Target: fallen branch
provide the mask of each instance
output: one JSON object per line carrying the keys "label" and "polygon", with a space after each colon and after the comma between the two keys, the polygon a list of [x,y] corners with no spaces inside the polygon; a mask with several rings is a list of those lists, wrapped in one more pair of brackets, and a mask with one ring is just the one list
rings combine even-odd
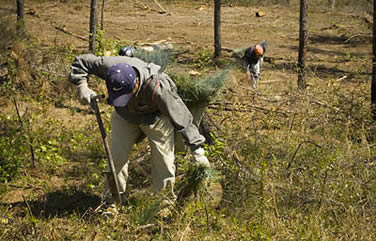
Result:
{"label": "fallen branch", "polygon": [[267,81],[260,81],[260,84],[268,84],[278,82],[283,80],[269,80]]}
{"label": "fallen branch", "polygon": [[154,1],[156,4],[162,11],[161,13],[162,13],[171,14],[167,12],[160,4],[157,0],[154,0]]}
{"label": "fallen branch", "polygon": [[176,57],[179,57],[177,56],[190,52],[189,50],[181,50],[183,51],[178,51],[172,54]]}
{"label": "fallen branch", "polygon": [[352,36],[351,37],[344,41],[344,43],[348,43],[352,38],[359,36],[361,36],[361,34],[357,34]]}
{"label": "fallen branch", "polygon": [[63,27],[55,26],[55,30],[56,29],[63,32],[64,33],[65,33],[74,37],[78,38],[82,40],[87,41],[87,38],[81,36],[73,33],[67,30]]}
{"label": "fallen branch", "polygon": [[156,224],[147,224],[140,226],[135,229],[134,231],[136,232],[141,230],[144,229],[150,228],[156,226]]}
{"label": "fallen branch", "polygon": [[229,53],[233,52],[234,49],[226,47],[222,47],[221,49],[227,52],[231,52]]}
{"label": "fallen branch", "polygon": [[148,10],[146,9],[150,9],[151,8],[147,6],[143,3],[137,0],[135,0],[136,3],[141,5],[143,9]]}
{"label": "fallen branch", "polygon": [[340,78],[336,79],[337,82],[338,80],[338,82],[347,78],[347,76],[345,75]]}
{"label": "fallen branch", "polygon": [[30,215],[32,216],[30,217],[34,217],[30,206],[24,195],[22,193],[22,196],[26,205]]}
{"label": "fallen branch", "polygon": [[221,109],[225,111],[245,112],[251,112],[255,110],[256,109],[268,112],[273,112],[285,115],[288,115],[289,113],[288,111],[286,114],[286,112],[275,110],[267,109],[267,108],[255,105],[251,105],[249,104],[244,106],[247,108],[242,108],[242,109],[234,107],[231,103],[212,103],[208,105],[209,110],[210,109],[214,109],[216,110]]}
{"label": "fallen branch", "polygon": [[[308,100],[319,105],[332,109],[338,112],[342,112],[339,108],[332,106],[319,100],[311,99]],[[311,95],[307,95],[312,98],[317,98]]]}
{"label": "fallen branch", "polygon": [[[20,124],[20,127],[23,128],[23,121],[22,121],[20,113],[18,107],[17,103],[15,98],[13,98],[13,101],[16,111]],[[30,152],[31,152],[32,165],[35,166],[35,158],[34,151],[32,143],[32,137],[30,137],[31,139],[29,141]],[[29,132],[29,129],[25,130]],[[33,135],[28,135],[31,136]]]}
{"label": "fallen branch", "polygon": [[183,232],[179,240],[180,241],[186,240],[184,238],[184,237],[187,232],[188,232],[190,224],[191,224],[192,220],[190,220]]}
{"label": "fallen branch", "polygon": [[313,142],[309,141],[305,141],[300,143],[299,144],[294,153],[286,169],[287,170],[291,167],[293,162],[294,162],[296,156],[299,150],[303,144],[311,144],[319,148],[321,148],[321,146]]}

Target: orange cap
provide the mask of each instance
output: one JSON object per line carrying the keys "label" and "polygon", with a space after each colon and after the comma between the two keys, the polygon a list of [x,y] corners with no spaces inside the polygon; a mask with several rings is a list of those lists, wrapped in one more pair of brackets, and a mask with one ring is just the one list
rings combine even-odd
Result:
{"label": "orange cap", "polygon": [[260,56],[263,55],[264,51],[262,47],[263,46],[257,45],[255,47],[255,52],[256,56]]}

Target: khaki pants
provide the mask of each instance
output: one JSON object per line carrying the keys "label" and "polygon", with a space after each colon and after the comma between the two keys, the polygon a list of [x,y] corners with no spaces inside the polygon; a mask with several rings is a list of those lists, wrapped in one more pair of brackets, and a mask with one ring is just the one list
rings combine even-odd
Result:
{"label": "khaki pants", "polygon": [[[168,118],[164,116],[158,117],[155,123],[151,125],[133,124],[124,119],[115,111],[112,113],[112,125],[111,146],[111,150],[118,179],[120,192],[125,194],[128,175],[129,154],[133,146],[139,139],[142,134],[145,134],[148,138],[151,149],[151,161],[152,183],[154,190],[158,192],[168,187],[172,189],[175,181],[174,146],[174,129]],[[108,182],[105,178],[105,195],[110,194],[109,189]],[[171,194],[174,196],[173,189]]]}

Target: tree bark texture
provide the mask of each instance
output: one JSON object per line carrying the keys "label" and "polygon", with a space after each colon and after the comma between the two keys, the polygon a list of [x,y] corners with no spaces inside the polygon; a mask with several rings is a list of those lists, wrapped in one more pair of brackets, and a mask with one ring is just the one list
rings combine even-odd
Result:
{"label": "tree bark texture", "polygon": [[214,58],[220,57],[221,55],[221,0],[214,0],[215,7],[214,8],[214,47],[215,49]]}
{"label": "tree bark texture", "polygon": [[20,38],[23,38],[25,33],[24,24],[24,0],[17,0],[17,22],[16,26],[17,34]]}
{"label": "tree bark texture", "polygon": [[102,0],[101,16],[101,23],[100,28],[103,32],[104,28],[104,14],[105,4],[105,0]]}
{"label": "tree bark texture", "polygon": [[300,10],[299,31],[299,44],[298,65],[298,88],[301,89],[305,89],[306,87],[305,72],[305,62],[306,46],[308,37],[307,28],[307,0],[300,0]]}
{"label": "tree bark texture", "polygon": [[371,91],[371,103],[372,109],[373,119],[376,120],[376,21],[376,0],[373,0],[373,40],[372,51],[373,55],[372,62],[372,72]]}
{"label": "tree bark texture", "polygon": [[91,0],[90,16],[89,31],[89,50],[91,53],[95,53],[96,46],[96,42],[95,41],[97,32],[98,18],[98,5],[97,0]]}

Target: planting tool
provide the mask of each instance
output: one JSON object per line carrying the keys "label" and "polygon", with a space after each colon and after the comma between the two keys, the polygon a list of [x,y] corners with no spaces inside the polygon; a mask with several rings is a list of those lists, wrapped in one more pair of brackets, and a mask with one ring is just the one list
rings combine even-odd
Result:
{"label": "planting tool", "polygon": [[108,166],[110,170],[105,172],[106,177],[108,181],[111,193],[116,203],[121,204],[122,204],[122,198],[120,194],[119,186],[114,164],[109,146],[105,129],[101,118],[100,111],[98,105],[98,101],[105,98],[104,94],[100,95],[94,95],[90,97],[91,99],[91,104],[90,102],[91,107],[95,110],[96,117],[101,134],[103,141],[105,150],[107,157]]}

